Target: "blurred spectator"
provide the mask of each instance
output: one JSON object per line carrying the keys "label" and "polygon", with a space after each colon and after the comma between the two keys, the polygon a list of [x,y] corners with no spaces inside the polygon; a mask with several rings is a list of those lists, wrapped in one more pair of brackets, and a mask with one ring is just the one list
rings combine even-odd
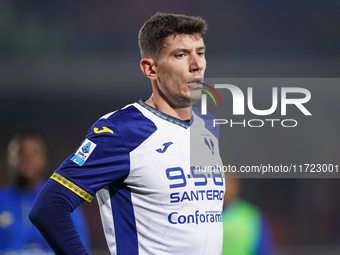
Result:
{"label": "blurred spectator", "polygon": [[223,219],[223,250],[222,255],[268,255],[273,254],[273,242],[269,224],[264,216],[257,207],[246,201],[239,198],[240,184],[238,179],[234,178],[226,178],[226,192],[224,198],[224,210],[222,215]]}
{"label": "blurred spectator", "polygon": [[[47,146],[46,141],[39,131],[32,129],[24,129],[15,133],[9,141],[7,148],[7,160],[9,183],[0,190],[0,254],[30,255],[37,254],[41,255],[48,254],[54,254],[47,243],[39,232],[28,219],[28,213],[38,193],[42,187],[44,182],[42,179],[47,162]],[[79,208],[71,214],[77,229],[85,245],[89,249],[89,241],[87,225],[83,214],[80,208]]]}

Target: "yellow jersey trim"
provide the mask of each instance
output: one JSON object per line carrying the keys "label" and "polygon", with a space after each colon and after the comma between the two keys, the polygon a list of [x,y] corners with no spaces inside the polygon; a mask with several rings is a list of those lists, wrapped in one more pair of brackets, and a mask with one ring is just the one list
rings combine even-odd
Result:
{"label": "yellow jersey trim", "polygon": [[174,117],[166,114],[148,105],[141,99],[137,102],[139,104],[148,110],[155,115],[167,121],[171,122],[184,128],[188,129],[193,122],[193,117],[191,117],[191,119],[187,121],[184,121]]}
{"label": "yellow jersey trim", "polygon": [[94,197],[82,189],[65,178],[57,173],[53,173],[53,174],[50,178],[56,181],[70,190],[85,200],[89,202],[91,202],[93,198]]}

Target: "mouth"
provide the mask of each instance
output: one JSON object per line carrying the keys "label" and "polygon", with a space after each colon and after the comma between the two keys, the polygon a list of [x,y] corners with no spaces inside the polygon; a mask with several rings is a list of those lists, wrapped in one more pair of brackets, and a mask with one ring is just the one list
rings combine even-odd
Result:
{"label": "mouth", "polygon": [[202,78],[192,78],[188,83],[189,87],[192,88],[202,88],[202,84],[203,80]]}

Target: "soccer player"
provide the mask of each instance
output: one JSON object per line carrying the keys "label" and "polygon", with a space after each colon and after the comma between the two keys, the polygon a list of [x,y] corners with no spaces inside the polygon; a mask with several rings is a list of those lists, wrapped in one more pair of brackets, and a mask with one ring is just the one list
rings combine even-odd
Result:
{"label": "soccer player", "polygon": [[220,255],[222,248],[222,209],[224,189],[224,183],[221,172],[205,173],[198,171],[205,166],[223,165],[219,155],[216,130],[209,130],[204,119],[192,110],[192,104],[199,100],[201,93],[200,84],[203,80],[206,64],[203,36],[208,26],[202,18],[179,15],[158,13],[143,25],[139,33],[139,43],[142,59],[140,63],[141,70],[151,81],[153,93],[148,100],[141,100],[102,117],[90,128],[85,139],[77,150],[55,172],[42,190],[31,211],[30,218],[46,239],[57,254],[88,254],[75,231],[69,214],[85,200],[90,202],[95,194],[99,204],[104,231],[111,254],[126,255],[144,254],[149,255],[173,254],[198,255]]}
{"label": "soccer player", "polygon": [[[47,146],[45,138],[38,130],[31,128],[25,128],[17,131],[10,138],[7,148],[7,160],[9,180],[8,184],[0,189],[0,254],[47,254],[53,254],[51,249],[39,232],[29,220],[28,215],[30,209],[44,182],[42,177],[46,171],[47,159]],[[85,247],[89,247],[89,239],[87,227],[84,216],[80,207],[72,213],[76,228],[79,232],[84,243]]]}

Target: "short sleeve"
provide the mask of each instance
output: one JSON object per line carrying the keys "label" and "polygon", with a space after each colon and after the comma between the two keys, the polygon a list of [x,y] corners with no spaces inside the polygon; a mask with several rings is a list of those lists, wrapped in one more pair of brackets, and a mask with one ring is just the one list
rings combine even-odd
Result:
{"label": "short sleeve", "polygon": [[97,121],[89,130],[85,139],[77,150],[71,156],[67,158],[51,177],[53,179],[65,186],[86,200],[90,202],[98,190],[114,182],[122,182],[129,173],[130,166],[129,159],[129,151],[123,138],[114,124],[106,118],[102,118]]}

